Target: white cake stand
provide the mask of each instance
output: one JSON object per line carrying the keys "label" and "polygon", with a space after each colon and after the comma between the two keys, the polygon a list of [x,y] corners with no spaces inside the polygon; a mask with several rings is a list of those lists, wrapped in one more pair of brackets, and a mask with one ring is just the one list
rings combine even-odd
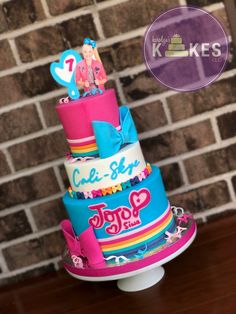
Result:
{"label": "white cake stand", "polygon": [[85,281],[89,281],[96,282],[105,281],[118,280],[117,285],[120,290],[127,292],[134,292],[138,291],[143,290],[152,286],[159,282],[163,277],[165,272],[162,266],[163,265],[176,257],[186,250],[190,246],[194,239],[196,235],[197,230],[196,229],[192,235],[185,244],[173,253],[169,255],[161,260],[145,267],[132,271],[126,273],[113,275],[109,276],[94,276],[94,277],[78,275],[71,272],[66,268],[67,272],[76,279],[80,279]]}

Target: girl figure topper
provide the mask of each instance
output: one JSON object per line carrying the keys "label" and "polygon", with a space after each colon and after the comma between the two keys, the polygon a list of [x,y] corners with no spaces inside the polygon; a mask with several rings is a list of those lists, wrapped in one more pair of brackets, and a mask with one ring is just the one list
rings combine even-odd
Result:
{"label": "girl figure topper", "polygon": [[104,83],[107,82],[107,77],[96,47],[96,41],[92,40],[86,37],[83,44],[82,49],[83,60],[77,63],[75,71],[75,78],[77,86],[83,88],[85,92],[92,92],[98,89],[102,92],[104,89]]}

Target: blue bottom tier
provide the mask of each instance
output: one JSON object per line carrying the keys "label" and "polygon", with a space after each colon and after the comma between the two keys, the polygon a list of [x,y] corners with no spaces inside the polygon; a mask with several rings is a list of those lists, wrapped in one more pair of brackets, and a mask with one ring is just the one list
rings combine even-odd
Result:
{"label": "blue bottom tier", "polygon": [[92,225],[95,235],[102,251],[103,255],[109,264],[116,263],[116,258],[121,258],[131,260],[139,259],[162,247],[166,242],[166,232],[174,233],[176,226],[172,213],[165,191],[161,176],[160,171],[157,167],[153,166],[151,174],[144,180],[132,187],[115,194],[91,199],[75,199],[71,198],[68,191],[63,198],[63,201],[76,235],[78,236]]}

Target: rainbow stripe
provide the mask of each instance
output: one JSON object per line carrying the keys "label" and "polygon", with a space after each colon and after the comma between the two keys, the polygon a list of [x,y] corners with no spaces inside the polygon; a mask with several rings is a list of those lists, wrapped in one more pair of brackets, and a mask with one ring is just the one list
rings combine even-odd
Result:
{"label": "rainbow stripe", "polygon": [[98,149],[95,140],[92,140],[80,143],[81,142],[73,141],[69,141],[68,139],[68,141],[73,158],[74,157],[80,157],[89,156],[98,155]]}
{"label": "rainbow stripe", "polygon": [[[96,142],[95,136],[90,136],[85,138],[79,139],[67,139],[73,157],[79,157],[92,156],[97,157],[99,153],[98,150],[98,148]],[[115,128],[119,131],[121,130],[121,126],[119,126]]]}
{"label": "rainbow stripe", "polygon": [[128,258],[132,258],[139,250],[143,250],[146,246],[148,253],[152,250],[166,243],[165,236],[166,238],[165,231],[173,232],[176,227],[173,215],[170,207],[169,206],[163,215],[153,222],[137,230],[132,231],[123,235],[118,236],[114,236],[113,239],[100,239],[99,241],[103,254],[105,258],[112,255],[122,255]]}

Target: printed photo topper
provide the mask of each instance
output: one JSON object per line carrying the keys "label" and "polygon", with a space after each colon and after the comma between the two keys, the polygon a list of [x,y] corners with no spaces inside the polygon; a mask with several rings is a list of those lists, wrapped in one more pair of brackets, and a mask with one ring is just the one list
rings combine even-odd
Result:
{"label": "printed photo topper", "polygon": [[107,81],[107,77],[100,57],[96,45],[96,41],[89,38],[85,38],[83,43],[82,50],[83,60],[78,63],[76,67],[75,74],[76,83],[78,87],[84,90],[84,96],[90,95],[94,95],[97,93],[101,93],[105,90],[104,85]]}
{"label": "printed photo topper", "polygon": [[[107,81],[107,77],[101,60],[98,51],[96,47],[96,41],[89,38],[84,38],[82,49],[82,53],[83,59],[77,51],[70,49],[63,52],[60,58],[59,62],[53,62],[50,67],[51,74],[56,82],[61,85],[68,88],[68,94],[70,98],[74,100],[80,98],[80,94],[79,89],[83,89],[84,91],[83,97],[91,95],[99,94],[103,93],[104,89],[104,85]],[[69,102],[66,98],[63,102]]]}

